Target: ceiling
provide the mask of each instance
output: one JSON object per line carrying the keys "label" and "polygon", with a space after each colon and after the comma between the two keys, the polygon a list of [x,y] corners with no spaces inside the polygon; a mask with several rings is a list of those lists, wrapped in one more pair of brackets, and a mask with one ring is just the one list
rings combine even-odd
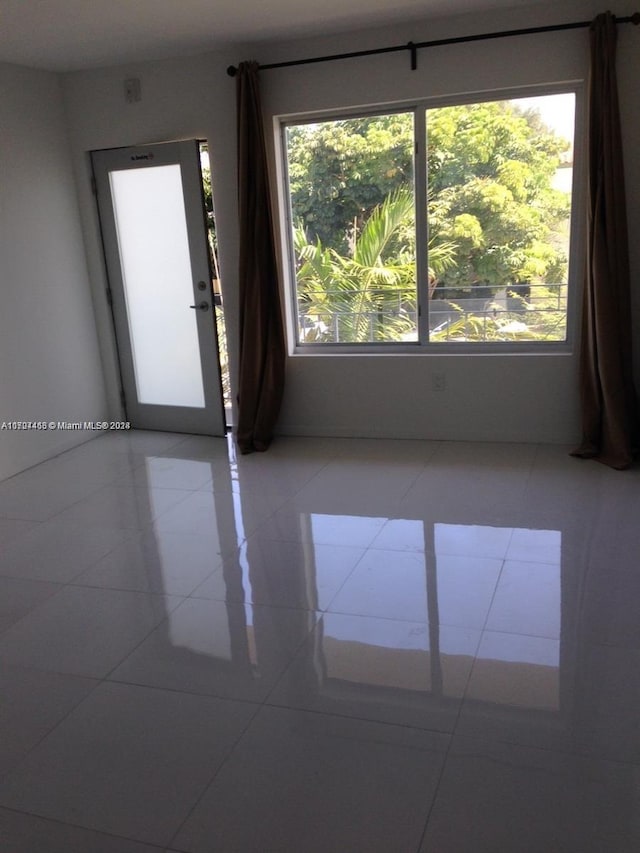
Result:
{"label": "ceiling", "polygon": [[323,0],[317,3],[306,0],[0,0],[0,60],[53,71],[67,71],[205,52],[225,45],[317,35],[329,35],[341,31],[389,24],[393,22],[536,4],[547,0],[395,0]]}

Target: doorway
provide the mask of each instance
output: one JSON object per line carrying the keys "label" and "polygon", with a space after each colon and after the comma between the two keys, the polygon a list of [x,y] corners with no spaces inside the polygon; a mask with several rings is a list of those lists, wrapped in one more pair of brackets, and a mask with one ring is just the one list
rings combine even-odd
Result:
{"label": "doorway", "polygon": [[216,319],[216,305],[204,205],[199,142],[191,141],[97,151],[91,153],[127,418],[134,428],[223,436],[226,430]]}

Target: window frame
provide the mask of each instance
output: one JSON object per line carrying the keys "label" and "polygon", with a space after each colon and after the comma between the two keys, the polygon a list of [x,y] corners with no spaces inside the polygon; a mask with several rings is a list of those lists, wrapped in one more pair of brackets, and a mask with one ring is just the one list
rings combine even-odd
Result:
{"label": "window frame", "polygon": [[[511,87],[361,106],[275,116],[274,121],[279,217],[285,293],[285,309],[289,354],[293,356],[398,355],[542,355],[573,354],[575,347],[584,239],[584,149],[585,145],[584,98],[584,83],[581,79],[563,82]],[[572,183],[567,274],[566,336],[563,341],[536,341],[432,342],[429,338],[428,252],[420,250],[419,241],[428,242],[428,184],[426,151],[427,137],[427,111],[439,108],[554,95],[573,94],[575,98]],[[296,260],[293,239],[293,222],[286,134],[289,127],[316,123],[390,115],[395,113],[412,113],[414,124],[414,195],[416,239],[416,289],[418,316],[416,341],[402,342],[323,343],[299,341],[299,321],[297,295]]]}

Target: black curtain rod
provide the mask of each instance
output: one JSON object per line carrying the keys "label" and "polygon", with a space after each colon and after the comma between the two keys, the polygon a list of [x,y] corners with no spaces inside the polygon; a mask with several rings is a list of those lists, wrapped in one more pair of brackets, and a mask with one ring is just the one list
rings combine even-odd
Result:
{"label": "black curtain rod", "polygon": [[[375,55],[404,51],[409,51],[411,59],[411,70],[417,70],[417,53],[418,49],[516,36],[586,28],[591,26],[592,21],[583,21],[570,23],[519,29],[457,37],[421,42],[410,42],[406,44],[303,59],[286,61],[260,65],[258,70],[266,70]],[[617,24],[627,23],[640,24],[640,11],[630,16],[615,19]],[[232,77],[237,74],[237,67],[232,65],[227,68],[228,75]]]}

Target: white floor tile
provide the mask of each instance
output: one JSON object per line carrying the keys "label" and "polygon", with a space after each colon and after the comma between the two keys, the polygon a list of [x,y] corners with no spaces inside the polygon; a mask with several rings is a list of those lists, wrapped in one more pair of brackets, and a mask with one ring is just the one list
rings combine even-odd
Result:
{"label": "white floor tile", "polygon": [[0,633],[18,621],[41,603],[60,590],[61,585],[38,581],[0,577]]}
{"label": "white floor tile", "polygon": [[588,759],[563,753],[538,750],[483,740],[455,737],[448,756],[422,848],[422,853],[515,853],[540,853],[544,851],[565,851],[569,853],[601,853],[614,850],[618,853],[634,853],[640,845],[640,829],[637,818],[640,802],[640,768],[632,766]]}
{"label": "white floor tile", "polygon": [[117,684],[102,684],[86,699],[11,772],[0,783],[0,805],[143,842],[166,845],[190,811],[254,713],[255,706],[205,697]]}
{"label": "white floor tile", "polygon": [[29,530],[36,526],[36,522],[17,519],[8,519],[0,518],[0,549],[8,543],[24,534]]}
{"label": "white floor tile", "polygon": [[484,626],[501,568],[501,561],[488,558],[458,557],[445,555],[435,558],[416,553],[371,549],[363,558],[329,606],[330,611],[463,627],[480,629]]}
{"label": "white floor tile", "polygon": [[[15,766],[99,683],[89,679],[3,664],[0,667],[0,692],[2,699],[0,706],[0,777]],[[7,846],[1,849],[13,851],[13,847]]]}
{"label": "white floor tile", "polygon": [[208,853],[213,849],[251,853],[352,851],[356,853],[415,853],[441,769],[447,738],[441,735],[321,715],[263,707],[175,839],[175,847],[195,853]]}
{"label": "white floor tile", "polygon": [[53,486],[42,482],[39,478],[23,479],[19,476],[0,483],[0,517],[7,519],[18,519],[36,521],[45,521],[86,498],[100,487],[94,483],[88,484],[72,478],[66,477]]}
{"label": "white floor tile", "polygon": [[[154,455],[165,456],[174,459],[199,460],[209,461],[219,459],[228,460],[230,451],[230,444],[227,438],[191,435],[186,437],[174,434],[176,441],[163,447],[154,447]],[[133,431],[130,436],[134,437],[135,433]]]}
{"label": "white floor tile", "polygon": [[606,472],[602,465],[569,456],[570,447],[538,446],[532,467],[531,474],[526,484],[522,505],[523,509],[536,511],[543,508],[558,515],[571,515],[588,518],[597,513],[601,493],[609,475],[616,472]]}
{"label": "white floor tile", "polygon": [[520,562],[506,560],[503,567],[486,623],[487,630],[559,639],[561,627],[561,592],[562,580],[560,563],[555,564]]}
{"label": "white floor tile", "polygon": [[102,487],[84,500],[61,513],[56,520],[62,523],[69,523],[92,527],[107,527],[140,530],[144,529],[163,514],[192,495],[190,491],[173,489],[159,489],[125,486],[106,485]]}
{"label": "white floor tile", "polygon": [[415,552],[421,554],[433,552],[433,544],[425,533],[425,523],[421,519],[407,518],[409,519],[392,518],[387,520],[371,543],[370,547],[383,550],[393,550]]}
{"label": "white floor tile", "polygon": [[546,749],[558,749],[569,752],[578,751],[576,744],[577,711],[581,696],[577,689],[575,663],[558,640],[513,634],[485,632],[479,646],[456,727],[456,733]]}
{"label": "white floor tile", "polygon": [[638,723],[638,709],[640,705],[640,649],[632,649],[592,645],[586,642],[581,648],[577,670],[576,685],[571,696],[574,726],[573,731],[576,748],[580,752],[628,762],[632,761],[640,766],[640,727]]}
{"label": "white floor tile", "polygon": [[111,835],[107,835],[31,815],[0,808],[0,843],[3,849],[15,853],[35,853],[35,851],[46,851],[46,853],[158,853],[158,848],[130,841]]}
{"label": "white floor tile", "polygon": [[368,459],[355,460],[344,457],[329,463],[308,483],[296,495],[296,502],[300,507],[315,511],[325,510],[346,515],[363,513],[373,516],[383,515],[405,496],[424,468],[424,463],[419,461],[396,460],[393,464],[379,457],[373,465]]}
{"label": "white floor tile", "polygon": [[442,442],[401,502],[401,509],[409,508],[421,514],[435,514],[438,520],[449,520],[444,517],[450,514],[453,522],[464,512],[466,522],[472,524],[490,524],[502,514],[522,505],[527,481],[535,453],[535,447],[528,445],[499,445],[488,443]]}
{"label": "white floor tile", "polygon": [[321,545],[313,543],[262,539],[254,535],[241,547],[235,557],[224,558],[224,571],[215,572],[192,593],[196,597],[206,598],[318,610],[325,610],[365,553],[365,549],[332,545]]}
{"label": "white floor tile", "polygon": [[558,640],[538,637],[485,631],[482,636],[466,694],[467,698],[492,703],[499,708],[504,705],[554,712],[560,710],[560,644]]}
{"label": "white floor tile", "polygon": [[506,559],[511,560],[547,563],[558,566],[561,561],[561,552],[562,540],[561,531],[517,528],[514,531],[506,553]]}
{"label": "white floor tile", "polygon": [[253,519],[243,512],[240,496],[231,492],[215,493],[208,491],[194,491],[182,500],[157,518],[154,525],[156,529],[162,532],[192,534],[216,534],[218,538],[217,553],[233,552],[265,516]]}
{"label": "white floor tile", "polygon": [[480,635],[478,631],[449,627],[431,631],[427,624],[339,614],[326,613],[268,698],[270,704],[305,709],[446,732],[453,731],[472,666]]}
{"label": "white floor tile", "polygon": [[153,630],[182,599],[117,590],[67,586],[57,593],[0,635],[0,656],[9,663],[38,667],[50,671],[100,678],[105,676]]}
{"label": "white floor tile", "polygon": [[504,558],[513,533],[512,528],[457,524],[438,522],[434,523],[419,519],[389,519],[370,547],[386,550],[401,550],[440,555]]}
{"label": "white floor tile", "polygon": [[620,537],[619,541],[608,548],[607,552],[596,561],[591,562],[587,571],[584,586],[583,615],[582,622],[585,638],[594,643],[640,649],[640,621],[638,617],[640,597],[640,548],[635,545],[635,534]]}
{"label": "white floor tile", "polygon": [[364,460],[372,463],[385,462],[395,465],[399,463],[424,466],[441,446],[442,442],[436,441],[405,439],[359,439],[355,441],[350,439],[339,439],[334,451],[339,458],[343,457],[352,460]]}
{"label": "white floor tile", "polygon": [[221,565],[222,559],[217,551],[218,541],[216,534],[196,533],[169,533],[152,527],[145,533],[137,534],[118,545],[113,550],[76,578],[76,583],[82,585],[187,596]]}
{"label": "white floor tile", "polygon": [[387,518],[335,513],[328,508],[322,511],[302,511],[294,501],[290,501],[258,528],[258,537],[265,539],[276,539],[330,545],[338,545],[363,548],[370,545],[386,523]]}
{"label": "white floor tile", "polygon": [[379,440],[278,438],[266,454],[240,455],[232,439],[132,431],[104,435],[0,484],[0,847],[14,853],[252,853],[392,853],[626,853],[640,849],[638,810],[640,785],[640,581],[640,468],[620,473],[570,457],[566,447]]}
{"label": "white floor tile", "polygon": [[444,555],[482,557],[488,557],[496,559],[503,559],[508,551],[514,532],[510,527],[502,526],[498,527],[487,525],[453,524],[444,522],[435,522],[433,531],[434,543],[434,549],[437,556]]}
{"label": "white floor tile", "polygon": [[188,599],[178,606],[110,676],[113,680],[257,702],[262,702],[314,626],[317,616],[308,611],[236,604],[200,599]]}
{"label": "white floor tile", "polygon": [[[185,440],[185,435],[178,433],[157,432],[146,430],[131,429],[126,431],[118,430],[110,431],[101,436],[99,448],[103,448],[107,451],[113,451],[130,455],[154,456],[168,452],[182,444]],[[216,441],[224,441],[224,439],[216,439]]]}
{"label": "white floor tile", "polygon": [[[324,456],[308,455],[301,452],[297,454],[292,450],[293,455],[289,457],[283,448],[280,453],[252,454],[237,459],[229,470],[234,490],[241,492],[258,492],[269,495],[276,499],[292,497],[316,477],[328,463]],[[216,490],[223,482],[222,477],[218,474],[213,480],[212,486]]]}
{"label": "white floor tile", "polygon": [[133,534],[126,530],[106,527],[96,528],[87,528],[81,525],[53,521],[39,524],[11,542],[0,551],[0,574],[12,577],[46,580],[64,583],[72,580]]}
{"label": "white floor tile", "polygon": [[163,488],[183,490],[196,490],[211,483],[215,467],[209,461],[174,458],[168,457],[152,457],[145,459],[143,463],[116,480],[115,485],[133,486],[149,489],[158,489]]}
{"label": "white floor tile", "polygon": [[131,472],[144,463],[146,457],[142,454],[127,452],[121,447],[118,452],[117,443],[107,443],[102,438],[84,444],[66,452],[20,474],[15,480],[49,489],[58,488],[71,481],[89,486],[93,484],[95,488],[112,483],[119,477]]}

